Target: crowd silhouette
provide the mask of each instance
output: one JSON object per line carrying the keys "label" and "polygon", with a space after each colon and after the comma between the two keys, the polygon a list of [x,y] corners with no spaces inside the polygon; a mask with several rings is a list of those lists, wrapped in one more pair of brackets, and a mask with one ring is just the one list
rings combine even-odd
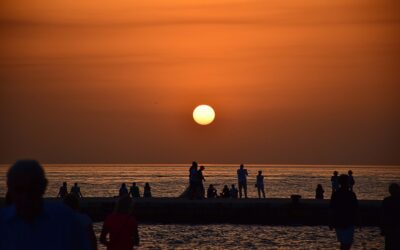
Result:
{"label": "crowd silhouette", "polygon": [[[74,183],[69,192],[65,181],[60,188],[57,197],[63,200],[63,204],[48,201],[43,199],[48,182],[42,167],[37,161],[29,160],[16,161],[7,172],[7,182],[6,205],[0,212],[0,249],[58,249],[75,250],[97,249],[97,240],[93,230],[92,218],[80,212],[79,201],[83,196],[78,183]],[[331,198],[329,202],[330,211],[329,220],[329,228],[334,229],[341,249],[346,250],[351,248],[354,240],[355,227],[361,225],[358,209],[358,201],[354,190],[355,182],[353,173],[350,169],[346,174],[339,174],[336,170],[331,178],[332,190]],[[128,191],[127,183],[122,183],[119,189],[118,198],[114,212],[106,217],[103,224],[99,242],[106,246],[107,250],[131,250],[140,243],[138,224],[133,212],[132,205],[133,200],[141,197],[139,188],[134,181]],[[182,196],[191,199],[203,199],[228,198],[234,199],[247,198],[247,178],[249,174],[242,163],[237,171],[238,188],[233,184],[229,187],[225,184],[219,196],[217,190],[213,184],[208,185],[207,195],[204,188],[205,178],[203,172],[205,168],[194,162],[189,169],[189,186]],[[382,201],[381,226],[381,233],[385,238],[385,250],[400,250],[400,186],[396,182],[389,186],[389,196]],[[255,186],[259,197],[265,198],[264,179],[261,169],[257,174]],[[143,190],[143,198],[152,198],[150,183],[145,183]],[[324,190],[321,184],[317,184],[315,199],[324,199]]]}

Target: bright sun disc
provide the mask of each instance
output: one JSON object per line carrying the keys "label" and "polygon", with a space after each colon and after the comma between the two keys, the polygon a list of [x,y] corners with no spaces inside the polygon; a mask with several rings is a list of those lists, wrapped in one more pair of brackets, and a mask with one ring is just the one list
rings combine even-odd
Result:
{"label": "bright sun disc", "polygon": [[215,113],[212,107],[208,105],[200,105],[196,107],[193,112],[193,117],[196,123],[197,123],[201,125],[207,125],[211,123],[212,123],[215,118]]}

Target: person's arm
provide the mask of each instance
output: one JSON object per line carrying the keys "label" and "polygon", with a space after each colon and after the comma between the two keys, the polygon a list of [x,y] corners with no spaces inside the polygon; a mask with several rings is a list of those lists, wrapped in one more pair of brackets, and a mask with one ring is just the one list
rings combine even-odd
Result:
{"label": "person's arm", "polygon": [[61,195],[61,188],[58,193],[56,198],[59,198]]}
{"label": "person's arm", "polygon": [[79,195],[82,199],[83,197],[83,196],[79,188]]}

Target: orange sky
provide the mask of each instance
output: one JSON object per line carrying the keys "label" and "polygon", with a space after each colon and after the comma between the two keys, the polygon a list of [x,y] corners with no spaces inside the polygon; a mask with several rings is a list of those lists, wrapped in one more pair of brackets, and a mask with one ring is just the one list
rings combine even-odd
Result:
{"label": "orange sky", "polygon": [[[20,158],[35,158],[45,163],[183,163],[193,161],[220,163],[253,163],[400,164],[400,111],[400,4],[394,0],[337,0],[333,1],[263,0],[190,0],[116,1],[94,0],[75,1],[65,0],[3,0],[0,4],[0,163],[8,163]],[[195,106],[204,102],[216,108],[217,119],[212,125],[204,127],[194,124],[191,113]]]}

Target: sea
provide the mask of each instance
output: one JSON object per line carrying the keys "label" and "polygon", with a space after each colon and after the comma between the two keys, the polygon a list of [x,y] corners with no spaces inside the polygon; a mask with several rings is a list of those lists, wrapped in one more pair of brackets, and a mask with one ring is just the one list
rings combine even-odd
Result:
{"label": "sea", "polygon": [[[310,227],[306,226],[279,226],[218,224],[204,225],[144,224],[139,226],[141,242],[139,249],[339,249],[334,232],[323,226]],[[64,181],[68,183],[69,189],[75,181],[80,185],[83,196],[88,197],[115,197],[122,182],[128,185],[135,181],[142,191],[145,183],[150,183],[153,197],[178,197],[186,188],[188,184],[189,164],[50,164],[44,166],[49,183],[45,196],[52,197],[57,195],[59,187]],[[330,197],[331,191],[330,178],[334,170],[342,174],[352,169],[355,181],[354,190],[359,200],[381,200],[388,195],[388,185],[393,182],[400,182],[400,166],[322,165],[245,165],[249,173],[248,182],[248,191],[249,197],[257,197],[255,182],[257,173],[260,169],[265,177],[265,186],[267,198],[288,198],[293,194],[298,194],[305,198],[314,198],[317,184],[321,184],[325,190],[325,197]],[[220,193],[223,186],[237,183],[236,172],[238,165],[220,164],[199,164],[204,165],[205,187],[212,183]],[[384,242],[378,227],[367,227],[356,230],[354,249],[384,249]],[[9,165],[0,165],[0,196],[4,196],[6,191],[6,173]],[[97,234],[101,231],[102,223],[95,223],[94,227]]]}

